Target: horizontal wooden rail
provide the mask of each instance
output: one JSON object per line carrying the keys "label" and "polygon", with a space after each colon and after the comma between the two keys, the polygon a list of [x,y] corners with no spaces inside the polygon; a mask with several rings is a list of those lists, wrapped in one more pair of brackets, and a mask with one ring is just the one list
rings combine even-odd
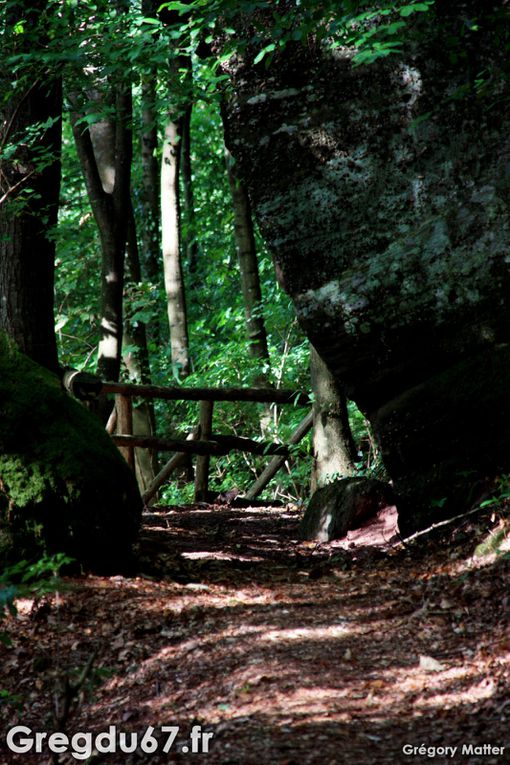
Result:
{"label": "horizontal wooden rail", "polygon": [[286,444],[263,442],[256,441],[245,437],[227,435],[211,434],[211,440],[216,441],[224,448],[246,452],[258,455],[276,455],[289,456],[289,450]]}
{"label": "horizontal wooden rail", "polygon": [[288,447],[283,444],[259,442],[246,438],[227,436],[212,436],[210,440],[192,440],[166,439],[139,435],[113,435],[112,439],[116,445],[124,449],[136,447],[143,447],[163,451],[173,451],[190,454],[223,456],[235,450],[261,455],[275,455],[288,456],[289,452]]}
{"label": "horizontal wooden rail", "polygon": [[129,384],[125,383],[105,382],[102,387],[102,392],[120,394],[126,396],[139,396],[145,398],[156,398],[170,400],[217,401],[237,401],[263,403],[292,404],[298,406],[310,406],[311,402],[309,395],[303,392],[284,389],[262,388],[193,388]]}
{"label": "horizontal wooden rail", "polygon": [[[209,456],[223,456],[234,450],[273,457],[270,464],[247,493],[248,498],[256,497],[276,472],[284,463],[290,452],[288,444],[261,442],[239,436],[219,435],[212,432],[213,403],[222,401],[287,404],[309,408],[312,402],[309,395],[305,392],[285,389],[263,388],[195,388],[147,385],[111,382],[103,382],[100,390],[102,394],[115,394],[117,426],[124,434],[112,434],[112,439],[124,455],[131,467],[135,467],[135,448],[140,447],[160,451],[177,452],[157,475],[143,495],[144,502],[148,503],[174,470],[186,460],[186,455],[198,455],[195,473],[195,500],[207,499],[208,490]],[[143,435],[133,435],[132,412],[132,397],[151,399],[200,401],[200,424],[187,439],[169,439]],[[311,426],[312,414],[309,413],[291,436],[290,445],[295,444],[306,434]],[[109,433],[115,426],[113,420],[108,425]]]}

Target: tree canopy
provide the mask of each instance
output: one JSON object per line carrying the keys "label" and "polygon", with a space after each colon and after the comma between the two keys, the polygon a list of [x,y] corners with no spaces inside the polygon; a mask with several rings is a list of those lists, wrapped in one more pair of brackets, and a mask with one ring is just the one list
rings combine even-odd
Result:
{"label": "tree canopy", "polygon": [[[169,154],[179,154],[178,187],[178,254],[186,303],[190,361],[185,384],[252,385],[263,376],[269,385],[308,388],[308,344],[295,319],[292,305],[275,278],[269,252],[254,226],[262,300],[251,315],[262,317],[267,338],[267,358],[254,356],[247,326],[233,228],[236,218],[225,168],[222,112],[232,87],[231,69],[241,58],[247,66],[270,72],[286,51],[297,47],[328,50],[341,57],[347,49],[354,70],[404,56],[412,58],[420,43],[444,27],[444,66],[468,61],[484,28],[492,24],[494,46],[504,51],[508,45],[505,4],[425,2],[315,2],[311,0],[180,2],[40,2],[29,6],[9,1],[0,6],[3,59],[2,103],[22,101],[35,83],[64,83],[62,149],[45,145],[41,139],[61,118],[55,113],[17,129],[7,117],[2,134],[1,159],[5,168],[27,150],[38,169],[59,161],[62,173],[58,225],[48,219],[49,238],[56,249],[55,324],[61,365],[91,371],[96,369],[98,348],[115,338],[117,359],[111,367],[104,366],[102,374],[133,379],[137,373],[158,384],[179,380],[182,369],[168,348],[169,329],[164,309],[170,300],[158,259],[160,228],[157,186],[169,123],[176,124],[175,139]],[[486,68],[474,72],[449,95],[453,102],[471,98],[497,103],[499,89],[497,72]],[[357,468],[375,467],[384,474],[363,415],[350,403],[350,413],[356,439]],[[236,435],[257,428],[261,410],[224,404],[215,412],[221,427]],[[171,408],[157,405],[158,429],[167,434],[190,432],[197,416],[193,407],[182,403]],[[10,183],[2,176],[2,203],[15,212],[40,192],[31,186],[32,168]],[[236,457],[218,463],[217,490],[230,488],[235,472],[245,484],[260,468],[261,461]],[[308,481],[308,469],[298,461],[292,474],[281,485],[284,495],[301,496]],[[285,418],[275,409],[270,416],[273,435],[285,441],[300,420],[297,411]],[[110,193],[105,180],[109,165],[114,166],[120,196]],[[107,225],[100,211],[102,205],[118,209]],[[434,117],[430,111],[417,116],[412,128]],[[115,239],[113,262],[104,253]]]}

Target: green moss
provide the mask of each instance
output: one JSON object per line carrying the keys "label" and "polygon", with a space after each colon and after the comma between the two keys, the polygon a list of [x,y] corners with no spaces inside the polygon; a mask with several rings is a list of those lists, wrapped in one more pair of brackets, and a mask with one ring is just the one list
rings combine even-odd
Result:
{"label": "green moss", "polygon": [[125,557],[136,533],[141,510],[141,502],[133,475],[97,419],[82,406],[63,392],[58,378],[18,352],[9,340],[0,336],[0,538],[0,554],[7,555],[9,548],[63,551],[96,568],[103,568]]}

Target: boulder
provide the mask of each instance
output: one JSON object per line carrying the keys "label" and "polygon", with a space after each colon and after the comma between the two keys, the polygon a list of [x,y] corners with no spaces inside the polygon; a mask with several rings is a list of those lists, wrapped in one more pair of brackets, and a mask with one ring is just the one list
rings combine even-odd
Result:
{"label": "boulder", "polygon": [[[400,530],[406,534],[463,511],[476,495],[478,486],[510,471],[510,115],[501,105],[510,97],[509,59],[504,47],[494,44],[508,24],[508,6],[503,0],[486,4],[470,0],[436,0],[433,15],[418,14],[400,52],[366,66],[353,66],[354,49],[307,41],[290,43],[276,53],[270,66],[255,65],[252,55],[238,55],[224,64],[233,86],[226,103],[227,142],[249,191],[262,234],[274,258],[278,279],[293,301],[301,325],[325,363],[336,386],[355,402],[369,421],[387,472],[397,492]],[[465,19],[477,19],[469,32]],[[269,10],[265,22],[270,26],[273,21]]]}
{"label": "boulder", "polygon": [[59,378],[20,353],[10,340],[0,335],[0,564],[61,551],[76,559],[85,569],[106,573],[122,570],[130,559],[131,547],[136,537],[141,516],[142,504],[134,475],[96,418],[63,391]]}
{"label": "boulder", "polygon": [[374,479],[360,478],[339,479],[315,491],[311,499],[300,526],[300,535],[302,539],[326,542],[344,537],[349,530],[360,527],[366,521],[377,514],[382,508],[395,504],[392,488],[389,484]]}

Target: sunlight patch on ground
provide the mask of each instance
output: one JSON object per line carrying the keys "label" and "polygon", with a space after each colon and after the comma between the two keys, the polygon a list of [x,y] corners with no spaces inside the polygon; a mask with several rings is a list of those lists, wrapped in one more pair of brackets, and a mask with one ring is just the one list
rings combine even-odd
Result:
{"label": "sunlight patch on ground", "polygon": [[343,626],[335,625],[324,627],[299,627],[292,629],[273,629],[266,632],[258,638],[261,641],[278,641],[276,642],[309,639],[309,640],[328,639],[333,639],[346,636],[352,634],[352,630]]}
{"label": "sunlight patch on ground", "polygon": [[185,552],[181,553],[181,556],[186,559],[193,560],[219,560],[230,561],[263,562],[264,558],[260,556],[245,556],[234,554],[224,553],[217,551],[199,551],[197,552]]}
{"label": "sunlight patch on ground", "polygon": [[15,604],[17,611],[17,616],[26,616],[30,614],[34,606],[35,600],[34,598],[15,598]]}
{"label": "sunlight patch on ground", "polygon": [[460,666],[435,673],[431,672],[423,672],[418,666],[414,669],[406,669],[397,673],[394,669],[390,672],[385,673],[388,683],[394,683],[404,694],[421,690],[423,688],[439,690],[446,682],[453,680],[462,680],[467,678],[477,670],[477,669]]}
{"label": "sunlight patch on ground", "polygon": [[398,697],[399,701],[405,703],[409,696],[412,700],[413,709],[435,709],[439,708],[450,709],[457,706],[473,704],[482,700],[490,698],[495,694],[496,687],[492,677],[488,676],[480,678],[480,669],[475,663],[451,668],[446,668],[442,671],[424,671],[419,665],[413,668],[406,668],[398,671],[394,668],[389,672],[383,672],[380,679],[376,681],[376,687],[384,695],[385,691],[391,694],[391,703],[395,703]]}
{"label": "sunlight patch on ground", "polygon": [[494,681],[490,678],[484,678],[479,682],[472,685],[465,689],[442,693],[438,693],[416,701],[415,706],[421,708],[442,708],[446,709],[465,704],[471,704],[481,700],[490,698],[494,695],[495,687]]}

